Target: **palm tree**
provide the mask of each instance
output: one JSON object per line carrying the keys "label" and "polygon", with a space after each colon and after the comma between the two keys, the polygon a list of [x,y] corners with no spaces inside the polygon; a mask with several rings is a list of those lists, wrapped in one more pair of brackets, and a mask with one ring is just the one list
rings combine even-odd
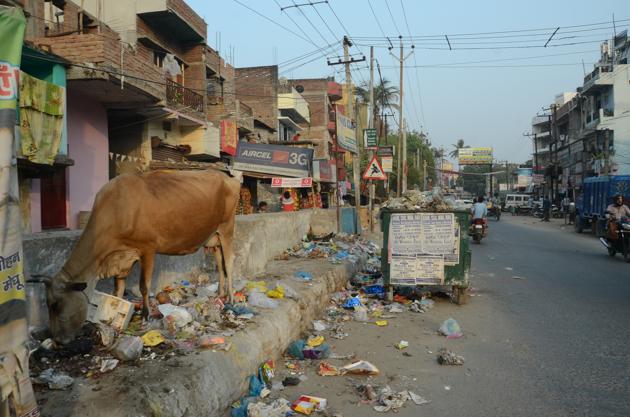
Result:
{"label": "palm tree", "polygon": [[463,139],[459,139],[456,143],[451,145],[455,148],[448,155],[452,158],[457,158],[458,156],[459,149],[464,148],[468,148],[471,146],[463,144],[465,143]]}
{"label": "palm tree", "polygon": [[[395,86],[387,79],[383,78],[379,84],[374,87],[374,98],[373,117],[375,122],[375,126],[379,127],[379,137],[381,137],[383,127],[381,122],[380,114],[381,110],[387,107],[398,109],[397,103],[399,96],[399,89]],[[367,83],[363,83],[362,85],[355,87],[355,95],[359,97],[363,103],[369,103],[369,86]]]}

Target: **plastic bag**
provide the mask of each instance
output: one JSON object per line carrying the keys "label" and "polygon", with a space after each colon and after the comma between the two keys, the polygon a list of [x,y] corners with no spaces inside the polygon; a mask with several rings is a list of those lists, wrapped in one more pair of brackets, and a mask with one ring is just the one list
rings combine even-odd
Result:
{"label": "plastic bag", "polygon": [[34,378],[34,382],[41,384],[46,384],[50,390],[64,390],[70,388],[74,381],[74,379],[68,375],[57,371],[52,368],[49,368],[44,371],[36,378]]}
{"label": "plastic bag", "polygon": [[249,388],[248,395],[252,397],[258,397],[261,393],[265,385],[256,375],[251,375],[250,377],[249,384]]}
{"label": "plastic bag", "polygon": [[362,322],[367,322],[369,318],[368,317],[368,313],[367,308],[366,308],[362,306],[356,306],[353,314],[353,318],[355,321]]}
{"label": "plastic bag", "polygon": [[303,360],[304,358],[303,349],[305,348],[306,344],[305,340],[300,339],[291,343],[287,349],[287,354],[296,359]]}
{"label": "plastic bag", "polygon": [[305,359],[311,359],[316,360],[328,358],[330,355],[330,348],[328,344],[324,343],[319,346],[315,347],[310,347],[306,346],[302,352]]}
{"label": "plastic bag", "polygon": [[449,339],[459,338],[463,336],[463,333],[459,324],[454,318],[449,318],[443,322],[439,329],[440,333],[445,336]]}
{"label": "plastic bag", "polygon": [[294,275],[294,277],[304,281],[311,281],[313,278],[312,274],[308,272],[304,271],[296,271]]}
{"label": "plastic bag", "polygon": [[112,354],[117,358],[122,361],[133,361],[138,359],[141,355],[144,343],[141,337],[135,336],[122,336],[119,340],[113,349]]}
{"label": "plastic bag", "polygon": [[266,294],[256,291],[254,291],[249,295],[248,300],[248,304],[253,307],[266,308],[274,309],[278,307],[279,305],[278,301],[270,298]]}

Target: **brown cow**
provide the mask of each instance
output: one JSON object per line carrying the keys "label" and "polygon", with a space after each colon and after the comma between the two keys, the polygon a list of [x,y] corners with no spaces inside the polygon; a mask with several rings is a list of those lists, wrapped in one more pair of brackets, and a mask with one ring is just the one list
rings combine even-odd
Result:
{"label": "brown cow", "polygon": [[143,297],[143,316],[148,317],[149,293],[155,254],[180,255],[193,253],[203,246],[211,248],[214,253],[219,273],[219,294],[232,298],[232,275],[234,256],[232,245],[236,212],[241,181],[217,170],[202,171],[158,171],[135,175],[122,175],[112,180],[101,189],[97,195],[89,221],[70,257],[55,277],[48,282],[47,297],[49,309],[51,331],[55,339],[62,344],[71,341],[85,322],[87,311],[87,296],[82,292],[90,281],[111,277],[115,277],[115,291],[117,296],[122,297],[125,286],[125,280],[136,260],[141,262],[140,290]]}

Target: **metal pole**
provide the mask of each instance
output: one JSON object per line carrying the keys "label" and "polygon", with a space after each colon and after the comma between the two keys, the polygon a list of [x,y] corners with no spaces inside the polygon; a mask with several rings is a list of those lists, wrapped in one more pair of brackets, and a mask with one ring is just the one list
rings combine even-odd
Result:
{"label": "metal pole", "polygon": [[605,157],[604,166],[604,175],[609,175],[610,171],[610,163],[609,142],[609,134],[610,130],[608,129],[604,129],[604,153]]}
{"label": "metal pole", "polygon": [[[370,70],[369,93],[369,121],[368,125],[370,129],[374,128],[374,91],[373,87],[374,77],[374,48],[372,45],[370,48]],[[374,185],[372,179],[369,182],[369,219],[370,231],[373,232],[374,230],[373,195],[374,197]],[[370,150],[370,161],[375,153]]]}
{"label": "metal pole", "polygon": [[402,139],[403,131],[403,91],[404,87],[403,78],[403,65],[404,61],[403,50],[402,36],[399,36],[400,40],[399,75],[400,79],[399,94],[399,128],[398,145],[399,153],[398,151],[397,170],[397,197],[400,197],[402,188],[402,174],[403,166],[402,168],[403,158],[403,137]]}
{"label": "metal pole", "polygon": [[402,179],[402,191],[404,194],[407,190],[407,177],[408,173],[407,158],[407,147],[406,128],[405,124],[406,120],[404,118],[403,121],[402,144],[402,160],[403,160],[402,164],[403,168]]}

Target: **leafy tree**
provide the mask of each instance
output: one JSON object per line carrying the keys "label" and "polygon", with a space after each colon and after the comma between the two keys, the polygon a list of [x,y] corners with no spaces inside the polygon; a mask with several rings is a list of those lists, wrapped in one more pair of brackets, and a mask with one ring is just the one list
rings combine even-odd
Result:
{"label": "leafy tree", "polygon": [[465,148],[469,148],[471,146],[465,144],[463,139],[459,139],[456,143],[451,145],[455,148],[449,153],[450,158],[456,159],[458,156],[459,149]]}

